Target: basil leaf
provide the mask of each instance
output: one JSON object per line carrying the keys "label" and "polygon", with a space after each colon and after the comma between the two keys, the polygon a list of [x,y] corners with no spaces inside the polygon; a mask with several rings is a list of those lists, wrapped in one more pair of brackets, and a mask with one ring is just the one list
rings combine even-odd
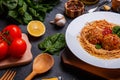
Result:
{"label": "basil leaf", "polygon": [[120,31],[120,26],[114,26],[112,30],[113,33],[116,34],[117,34],[118,31]]}
{"label": "basil leaf", "polygon": [[120,37],[120,31],[117,32],[118,37]]}
{"label": "basil leaf", "polygon": [[97,49],[101,49],[102,48],[100,44],[96,44],[95,47]]}

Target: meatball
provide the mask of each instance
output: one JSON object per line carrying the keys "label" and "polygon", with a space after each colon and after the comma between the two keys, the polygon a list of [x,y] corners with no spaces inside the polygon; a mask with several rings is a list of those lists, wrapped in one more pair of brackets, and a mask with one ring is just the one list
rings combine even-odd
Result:
{"label": "meatball", "polygon": [[103,37],[102,32],[102,30],[98,28],[92,28],[94,29],[90,29],[87,33],[87,37],[86,35],[88,41],[92,44],[96,45],[94,44],[100,44]]}
{"label": "meatball", "polygon": [[111,50],[120,49],[120,38],[115,34],[107,34],[109,35],[105,35],[102,40],[102,46],[105,50],[109,50],[110,51]]}

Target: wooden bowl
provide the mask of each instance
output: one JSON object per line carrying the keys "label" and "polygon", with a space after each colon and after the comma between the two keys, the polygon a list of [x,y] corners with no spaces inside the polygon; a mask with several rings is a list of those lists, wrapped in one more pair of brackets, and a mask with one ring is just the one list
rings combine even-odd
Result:
{"label": "wooden bowl", "polygon": [[66,2],[65,5],[65,13],[68,17],[73,18],[77,17],[83,14],[84,13],[84,9],[85,9],[84,5],[81,1],[77,0],[70,0]]}

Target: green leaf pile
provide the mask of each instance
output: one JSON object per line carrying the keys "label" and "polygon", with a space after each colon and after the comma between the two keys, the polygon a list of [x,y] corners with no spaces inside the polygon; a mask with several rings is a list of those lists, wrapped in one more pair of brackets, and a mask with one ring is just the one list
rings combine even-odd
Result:
{"label": "green leaf pile", "polygon": [[53,54],[55,54],[61,51],[65,46],[66,45],[65,38],[64,34],[60,33],[56,33],[56,34],[49,36],[44,39],[44,41],[40,42],[38,45],[39,49],[44,50],[43,52],[47,52]]}
{"label": "green leaf pile", "polygon": [[33,20],[37,20],[44,21],[44,19],[46,15],[46,13],[51,11],[52,10],[54,6],[58,4],[60,0],[0,0],[0,14],[6,14],[7,12],[7,16],[15,20],[21,24],[28,24],[29,21]]}

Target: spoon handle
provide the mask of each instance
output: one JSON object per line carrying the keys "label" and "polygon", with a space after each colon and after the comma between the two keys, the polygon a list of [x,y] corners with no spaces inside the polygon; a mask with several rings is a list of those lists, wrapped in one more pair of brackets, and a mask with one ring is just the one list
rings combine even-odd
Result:
{"label": "spoon handle", "polygon": [[36,72],[32,71],[33,72],[29,74],[25,79],[26,80],[32,80],[32,79],[36,74]]}
{"label": "spoon handle", "polygon": [[106,0],[107,1],[103,1],[97,5],[99,6],[97,7],[100,7],[105,4],[110,2]]}

